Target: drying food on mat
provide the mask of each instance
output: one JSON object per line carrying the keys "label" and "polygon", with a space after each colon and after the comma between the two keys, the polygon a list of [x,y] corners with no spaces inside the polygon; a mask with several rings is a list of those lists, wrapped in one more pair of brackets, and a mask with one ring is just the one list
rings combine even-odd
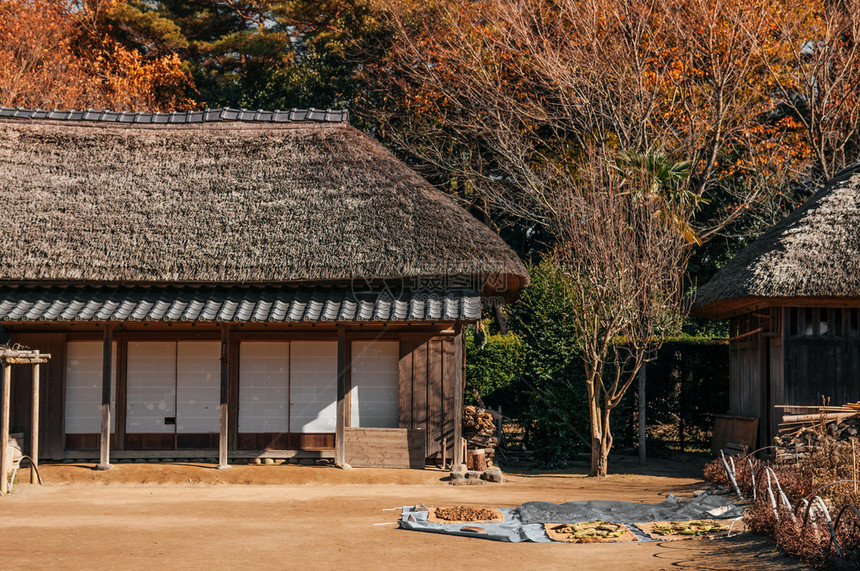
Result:
{"label": "drying food on mat", "polygon": [[428,517],[427,521],[433,523],[499,523],[504,522],[504,516],[499,509],[490,507],[454,506],[452,507],[435,507],[428,508]]}
{"label": "drying food on mat", "polygon": [[[560,504],[545,502],[527,502],[515,508],[495,508],[487,506],[457,506],[436,508],[423,505],[403,507],[399,526],[404,529],[517,543],[522,542],[548,543],[553,542],[578,543],[605,542],[664,541],[670,539],[687,539],[698,535],[725,536],[728,528],[720,525],[730,518],[741,518],[743,509],[724,496],[703,494],[694,499],[683,501],[671,495],[666,496],[666,501],[656,504],[602,500],[577,501]],[[675,528],[658,527],[658,531],[669,535],[654,534],[653,524],[687,526]],[[698,522],[703,527],[691,528],[689,522]],[[705,529],[709,525],[717,526],[712,529]]]}
{"label": "drying food on mat", "polygon": [[653,539],[670,540],[690,539],[690,538],[724,533],[729,531],[729,526],[713,520],[693,520],[689,521],[661,521],[637,523],[636,526]]}
{"label": "drying food on mat", "polygon": [[544,524],[547,535],[553,541],[573,543],[593,543],[637,541],[636,537],[625,525],[608,521],[593,521],[580,523],[566,524],[550,523]]}
{"label": "drying food on mat", "polygon": [[647,504],[609,500],[600,500],[578,501],[557,504],[546,502],[526,502],[517,509],[520,519],[524,524],[553,522],[560,523],[571,523],[609,519],[624,522],[670,521],[735,518],[742,516],[742,509],[723,496],[704,494],[692,500],[683,501],[669,493],[664,502],[657,504]]}

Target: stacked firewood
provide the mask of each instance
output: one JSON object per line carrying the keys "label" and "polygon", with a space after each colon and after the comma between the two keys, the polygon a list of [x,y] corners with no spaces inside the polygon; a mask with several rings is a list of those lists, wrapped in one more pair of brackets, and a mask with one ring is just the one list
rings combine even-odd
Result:
{"label": "stacked firewood", "polygon": [[496,427],[493,421],[493,417],[492,413],[482,408],[470,405],[465,407],[463,413],[463,424],[464,428],[477,434],[483,436],[491,436],[495,433]]}
{"label": "stacked firewood", "polygon": [[779,429],[779,435],[775,437],[776,457],[777,461],[793,462],[807,459],[816,448],[827,446],[855,446],[860,430],[860,402],[837,406],[821,406],[809,407],[785,406],[780,408],[791,409],[791,414],[785,414]]}
{"label": "stacked firewood", "polygon": [[499,414],[480,407],[470,405],[463,408],[463,436],[467,444],[466,463],[470,470],[485,471],[491,466],[498,440],[494,418],[494,414]]}

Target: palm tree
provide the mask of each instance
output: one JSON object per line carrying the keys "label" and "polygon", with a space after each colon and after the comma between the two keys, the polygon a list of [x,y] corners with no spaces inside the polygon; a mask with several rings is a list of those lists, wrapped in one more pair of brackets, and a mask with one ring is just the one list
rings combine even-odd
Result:
{"label": "palm tree", "polygon": [[693,192],[685,182],[690,176],[690,161],[673,162],[662,151],[650,150],[643,153],[632,151],[621,151],[616,158],[616,168],[622,172],[627,179],[645,176],[649,182],[646,197],[651,200],[661,200],[663,204],[658,213],[668,225],[675,228],[689,244],[701,245],[702,241],[692,224],[690,214],[709,201]]}

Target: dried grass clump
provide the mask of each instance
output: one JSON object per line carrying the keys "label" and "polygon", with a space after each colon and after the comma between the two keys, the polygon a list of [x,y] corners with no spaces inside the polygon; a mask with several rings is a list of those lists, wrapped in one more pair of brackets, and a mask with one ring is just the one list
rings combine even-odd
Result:
{"label": "dried grass clump", "polygon": [[[860,568],[860,523],[854,515],[847,512],[840,519],[839,524],[835,531],[839,548],[839,553],[834,547],[829,529],[824,521],[818,521],[804,525],[806,515],[801,509],[795,516],[797,523],[791,518],[792,514],[783,508],[778,509],[778,520],[771,506],[764,501],[757,501],[744,513],[744,521],[750,531],[771,537],[782,551],[792,557],[803,560],[816,568],[832,570],[855,570]],[[837,505],[832,512],[835,519],[841,511]],[[856,497],[851,503],[857,506]]]}
{"label": "dried grass clump", "polygon": [[705,464],[703,471],[703,477],[705,481],[721,486],[727,486],[731,485],[729,479],[726,474],[724,467],[719,459],[716,459]]}
{"label": "dried grass clump", "polygon": [[[855,509],[860,511],[860,482],[858,482],[856,448],[852,449],[850,443],[831,441],[823,437],[806,458],[794,463],[776,463],[745,456],[734,457],[735,471],[734,475],[739,488],[747,499],[755,499],[744,513],[744,522],[749,530],[772,538],[780,549],[790,556],[801,559],[818,568],[827,569],[860,569],[860,517]],[[704,476],[707,481],[724,486],[731,484],[719,459],[705,466]],[[820,496],[826,505],[834,524],[836,543],[832,539],[830,527],[820,511],[807,512],[805,500],[812,501],[815,496]],[[793,513],[783,506],[775,486],[773,486],[776,511],[767,492],[767,476],[769,470],[794,507]],[[827,429],[823,426],[819,429],[824,433]]]}

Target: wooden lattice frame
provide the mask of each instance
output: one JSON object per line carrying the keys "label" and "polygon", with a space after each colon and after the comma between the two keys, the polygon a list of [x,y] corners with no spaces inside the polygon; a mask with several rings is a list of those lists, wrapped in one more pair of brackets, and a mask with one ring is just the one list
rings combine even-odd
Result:
{"label": "wooden lattice frame", "polygon": [[9,444],[10,419],[11,379],[11,366],[16,365],[32,365],[32,404],[30,450],[30,459],[33,466],[31,470],[31,484],[37,483],[37,474],[39,430],[39,395],[40,365],[49,361],[51,355],[41,353],[37,350],[32,350],[15,347],[0,347],[0,365],[2,365],[2,411],[0,411],[0,496],[6,495],[8,491],[8,477],[10,458],[6,455]]}

